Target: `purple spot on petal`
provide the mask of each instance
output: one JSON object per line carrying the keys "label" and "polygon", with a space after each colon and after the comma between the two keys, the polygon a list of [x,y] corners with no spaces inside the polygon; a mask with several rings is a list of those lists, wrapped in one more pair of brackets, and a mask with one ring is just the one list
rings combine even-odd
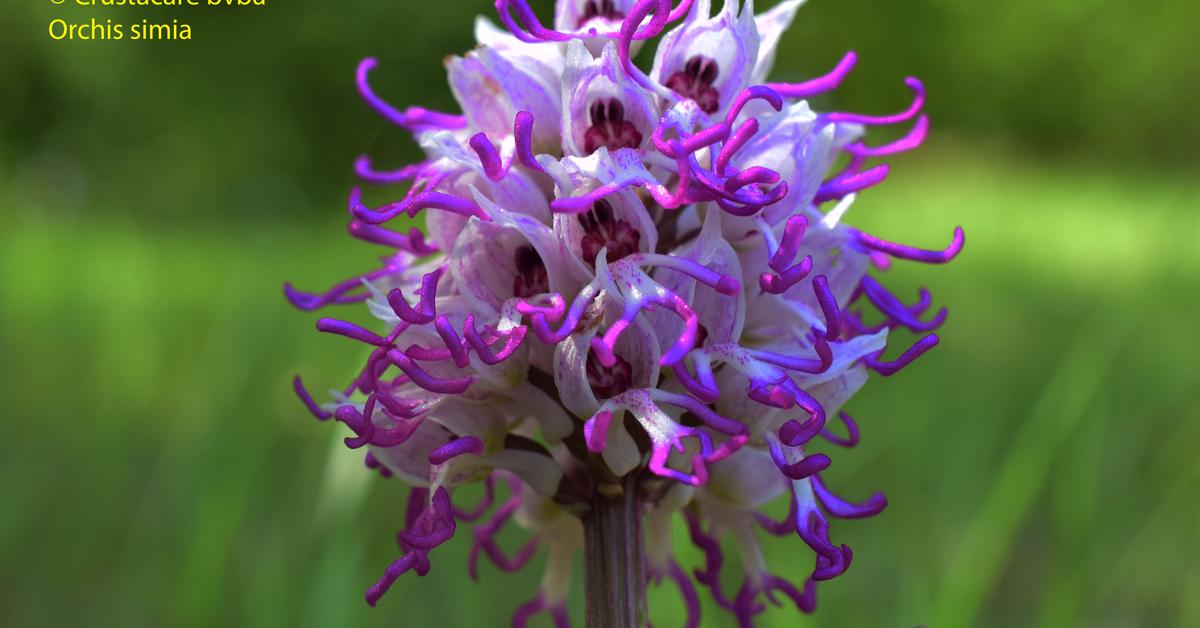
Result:
{"label": "purple spot on petal", "polygon": [[719,109],[719,93],[712,85],[718,76],[719,70],[717,63],[712,59],[698,55],[688,59],[682,70],[671,75],[665,82],[666,87],[686,98],[694,100],[703,112],[711,114]]}
{"label": "purple spot on petal", "polygon": [[547,270],[544,263],[534,248],[527,244],[517,248],[514,257],[517,274],[514,280],[513,288],[514,296],[520,298],[526,298],[549,292],[549,282]]}
{"label": "purple spot on petal", "polygon": [[576,28],[583,28],[586,23],[591,20],[597,18],[603,18],[615,22],[624,19],[624,14],[615,8],[613,0],[586,0]]}
{"label": "purple spot on petal", "polygon": [[592,267],[601,249],[607,248],[607,262],[612,263],[637,252],[642,235],[626,221],[617,219],[611,206],[607,201],[601,199],[594,203],[591,211],[579,215],[579,221],[585,232],[581,242],[582,257]]}
{"label": "purple spot on petal", "polygon": [[620,101],[615,99],[601,99],[593,102],[589,109],[591,123],[584,135],[584,152],[589,155],[602,147],[607,147],[610,152],[623,148],[637,149],[642,143],[643,135],[635,126],[624,118],[624,107]]}

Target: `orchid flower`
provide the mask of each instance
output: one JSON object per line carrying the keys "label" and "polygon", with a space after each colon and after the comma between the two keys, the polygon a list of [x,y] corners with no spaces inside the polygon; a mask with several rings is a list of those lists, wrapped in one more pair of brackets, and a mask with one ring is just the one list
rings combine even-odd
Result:
{"label": "orchid flower", "polygon": [[[369,326],[321,317],[316,329],[360,344],[365,361],[350,381],[319,402],[296,377],[294,390],[316,419],[344,423],[348,448],[364,450],[366,466],[411,488],[398,554],[365,596],[374,606],[403,573],[427,574],[436,550],[473,522],[469,574],[479,580],[483,558],[504,573],[524,569],[539,552],[548,555],[541,587],[512,611],[515,627],[542,612],[559,627],[571,622],[567,600],[574,563],[583,552],[588,626],[645,625],[645,586],[669,582],[684,598],[688,626],[700,625],[700,591],[748,627],[770,602],[814,612],[817,584],[846,572],[853,557],[835,520],[876,515],[887,505],[882,493],[855,504],[835,494],[834,460],[818,442],[845,448],[860,443],[860,425],[842,409],[873,374],[892,376],[936,345],[947,314],[923,287],[915,300],[888,290],[879,278],[895,259],[942,265],[964,247],[961,227],[945,248],[918,248],[866,233],[843,221],[855,198],[881,183],[890,171],[879,159],[919,147],[928,131],[922,83],[910,77],[911,106],[886,115],[815,111],[807,99],[836,89],[857,60],[850,52],[829,73],[800,83],[767,83],[777,45],[803,0],[788,0],[757,16],[751,1],[728,0],[714,13],[711,0],[559,0],[552,21],[544,22],[525,0],[495,0],[501,26],[479,18],[476,49],[447,62],[448,82],[462,112],[393,107],[369,87],[375,59],[362,61],[356,77],[362,98],[383,118],[409,131],[426,154],[420,162],[385,170],[363,156],[354,166],[364,185],[399,190],[388,204],[369,206],[358,187],[349,194],[349,234],[383,249],[381,263],[316,294],[285,286],[286,297],[302,311],[364,302],[377,323]],[[763,536],[794,536],[814,566],[803,582],[788,582],[762,549]],[[671,522],[682,517],[703,564],[694,567],[671,551]],[[875,126],[904,128],[901,139],[875,146],[864,140]],[[740,586],[729,588],[723,547],[738,549]],[[506,548],[497,535],[509,523],[529,532],[526,543]],[[632,58],[647,41],[662,36],[647,73]],[[465,506],[458,488],[475,482],[486,487],[481,503]],[[782,521],[763,514],[775,501],[788,503]],[[893,349],[897,330],[920,337]]]}

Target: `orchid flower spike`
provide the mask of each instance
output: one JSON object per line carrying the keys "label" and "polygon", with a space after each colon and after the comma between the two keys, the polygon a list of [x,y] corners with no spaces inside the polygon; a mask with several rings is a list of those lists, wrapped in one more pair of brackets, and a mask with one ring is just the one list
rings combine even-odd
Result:
{"label": "orchid flower spike", "polygon": [[[545,553],[543,584],[512,609],[517,627],[537,613],[569,626],[572,567],[583,551],[589,623],[628,626],[647,585],[665,582],[683,596],[689,627],[701,624],[699,594],[707,593],[744,626],[752,625],[767,603],[790,602],[803,613],[815,611],[817,583],[845,573],[853,558],[836,520],[876,515],[887,505],[882,493],[854,503],[835,494],[834,457],[859,444],[869,421],[855,421],[842,408],[873,374],[892,376],[934,347],[947,314],[923,287],[915,298],[887,289],[879,276],[895,259],[943,265],[963,250],[963,230],[955,228],[946,248],[905,245],[855,229],[843,220],[857,195],[883,182],[890,169],[876,160],[919,147],[928,131],[923,84],[911,78],[912,105],[895,114],[814,111],[807,98],[837,89],[857,60],[850,52],[828,74],[797,83],[766,83],[779,41],[803,0],[787,0],[756,16],[751,1],[728,0],[716,11],[711,0],[559,0],[553,17],[539,17],[526,0],[495,0],[501,25],[479,18],[476,49],[447,61],[448,83],[461,112],[394,107],[370,88],[371,73],[397,71],[369,58],[358,67],[357,87],[370,108],[410,132],[425,154],[418,163],[387,169],[362,156],[354,169],[376,197],[392,191],[391,202],[369,206],[358,187],[348,195],[349,234],[384,250],[379,266],[361,270],[326,291],[310,293],[285,285],[286,298],[303,311],[365,302],[374,325],[321,317],[316,330],[358,343],[365,360],[347,384],[320,399],[295,378],[294,390],[314,417],[342,423],[347,447],[365,450],[365,466],[411,488],[396,555],[365,597],[374,606],[403,573],[427,574],[439,546],[465,536],[471,548],[468,572],[476,580],[525,568]],[[787,581],[759,547],[763,535],[793,536],[814,567],[801,582]],[[691,567],[671,552],[672,520],[682,519],[705,564]],[[740,586],[722,575],[725,550],[738,549]],[[900,125],[892,143],[867,144],[869,129]],[[657,38],[651,71],[632,63],[640,47]],[[526,530],[526,542],[508,547],[499,532],[509,525]],[[458,489],[472,483],[484,486],[483,500],[467,505]],[[890,342],[898,329],[913,341]],[[787,508],[783,520],[764,513]]]}

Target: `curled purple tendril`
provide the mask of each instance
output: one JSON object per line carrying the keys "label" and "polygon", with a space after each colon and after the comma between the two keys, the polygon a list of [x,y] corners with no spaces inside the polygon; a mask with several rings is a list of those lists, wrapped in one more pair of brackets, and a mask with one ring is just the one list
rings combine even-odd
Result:
{"label": "curled purple tendril", "polygon": [[853,418],[847,412],[839,412],[838,416],[846,428],[847,433],[847,437],[843,438],[831,431],[827,428],[821,431],[821,435],[827,440],[837,445],[848,448],[854,447],[858,444],[860,437],[859,428]]}
{"label": "curled purple tendril", "polygon": [[356,189],[352,191],[350,202],[350,210],[353,215],[367,224],[374,225],[385,223],[402,214],[413,218],[425,209],[439,209],[467,217],[475,217],[485,221],[491,221],[490,216],[473,202],[444,192],[421,190],[415,187],[405,199],[373,209],[362,203],[360,190]]}
{"label": "curled purple tendril", "polygon": [[[759,350],[740,350],[740,355],[774,369],[772,376],[751,378],[748,397],[765,405],[786,409],[797,405],[797,399],[812,399],[795,384],[785,371],[795,371],[803,373],[816,374],[824,372],[832,365],[832,352],[824,338],[819,337],[815,339],[814,348],[818,355],[817,359],[803,358]],[[722,395],[716,383],[715,375],[710,363],[707,350],[692,354],[695,362],[696,376],[692,375],[682,362],[672,365],[673,371],[686,390],[698,399],[708,403],[714,402]]]}
{"label": "curled purple tendril", "polygon": [[329,412],[322,410],[318,404],[304,386],[301,377],[298,375],[293,378],[293,389],[296,394],[301,400],[309,411],[319,420],[323,421],[332,418],[333,414]]}
{"label": "curled purple tendril", "polygon": [[846,53],[836,66],[828,74],[800,83],[769,83],[768,86],[784,97],[799,99],[807,98],[837,89],[845,78],[852,70],[857,61],[857,54],[851,51]]}
{"label": "curled purple tendril", "polygon": [[351,449],[357,449],[371,443],[374,435],[375,427],[373,421],[374,411],[376,404],[376,396],[370,396],[364,405],[363,411],[359,412],[354,406],[346,405],[338,407],[334,414],[334,418],[349,427],[356,437],[348,437],[344,439],[345,445]]}
{"label": "curled purple tendril", "polygon": [[918,315],[927,308],[930,301],[930,296],[927,290],[922,289],[919,302],[913,306],[906,305],[878,282],[868,275],[864,275],[860,282],[862,292],[874,306],[887,317],[893,326],[898,325],[917,332],[934,330],[942,325],[948,316],[948,311],[945,307],[941,309],[928,321],[922,321]]}
{"label": "curled purple tendril", "polygon": [[431,465],[441,465],[456,457],[463,455],[481,455],[484,450],[483,440],[475,436],[467,436],[458,438],[430,452],[428,458]]}
{"label": "curled purple tendril", "polygon": [[546,603],[545,594],[539,592],[537,597],[521,605],[512,616],[512,628],[523,628],[528,626],[529,618],[541,612],[546,612],[554,623],[554,628],[571,628],[571,622],[566,612],[566,607],[565,603],[551,604]]}
{"label": "curled purple tendril", "polygon": [[382,464],[371,452],[367,452],[364,458],[364,464],[366,468],[378,471],[381,476],[385,478],[389,478],[393,476],[392,471]]}
{"label": "curled purple tendril", "polygon": [[484,487],[485,493],[483,497],[473,510],[465,511],[455,507],[453,510],[454,517],[461,522],[473,522],[479,519],[492,506],[495,496],[495,473],[487,475]]}
{"label": "curled purple tendril", "polygon": [[368,293],[350,294],[354,290],[362,288],[362,282],[373,280],[396,272],[396,267],[389,264],[382,268],[360,275],[349,278],[337,284],[322,294],[315,294],[298,291],[289,283],[284,283],[284,294],[288,301],[295,307],[304,311],[313,311],[329,305],[339,305],[362,302],[369,298]]}
{"label": "curled purple tendril", "polygon": [[[631,326],[633,321],[641,311],[659,306],[677,315],[684,322],[684,330],[677,341],[661,355],[660,364],[670,366],[679,362],[695,345],[699,324],[699,317],[685,301],[673,292],[664,289],[660,291],[645,291],[626,301],[621,318],[613,323],[602,335],[592,339],[591,348],[603,366],[611,368],[616,364],[615,346],[622,333]],[[700,264],[675,256],[638,254],[629,256],[615,263],[625,266],[634,265],[651,265],[672,270],[686,275],[726,296],[735,296],[740,292],[741,286],[737,279],[714,271]]]}
{"label": "curled purple tendril", "polygon": [[[578,37],[582,34],[592,37],[616,38],[622,36],[620,33],[600,33],[591,28],[585,33],[567,33],[544,27],[526,0],[495,0],[495,6],[502,22],[516,38],[526,43],[565,42]],[[646,29],[632,34],[631,39],[643,40],[655,37],[661,32],[667,23],[675,21],[686,15],[694,0],[680,0],[680,4],[673,10],[670,9],[670,0],[651,0],[659,5],[665,5],[667,10],[657,9],[662,15],[657,14]],[[634,23],[634,29],[647,14],[643,13]],[[626,18],[625,23],[631,22]]]}
{"label": "curled purple tendril", "polygon": [[774,595],[777,592],[782,593],[790,599],[801,612],[810,613],[815,610],[815,586],[812,580],[806,580],[803,593],[790,582],[778,576],[770,574],[758,575],[758,582],[752,582],[749,578],[744,582],[729,609],[733,611],[738,619],[740,626],[753,626],[753,618],[765,611],[767,607],[756,601],[760,595],[764,596],[775,606],[781,605]]}
{"label": "curled purple tendril", "polygon": [[424,256],[439,252],[436,247],[427,243],[422,232],[416,228],[411,228],[407,234],[403,234],[375,225],[369,224],[357,219],[352,219],[347,226],[347,230],[351,236],[363,241],[408,252],[418,256]]}
{"label": "curled purple tendril", "polygon": [[909,365],[926,352],[939,343],[939,337],[935,334],[928,334],[917,341],[907,349],[896,359],[892,361],[883,361],[879,359],[882,351],[864,357],[863,362],[866,366],[884,376],[891,376]]}
{"label": "curled purple tendril", "polygon": [[386,569],[383,577],[368,589],[365,595],[368,604],[373,607],[399,576],[411,570],[422,576],[428,573],[430,566],[427,553],[449,540],[454,534],[456,526],[448,493],[445,488],[438,488],[426,508],[398,537],[407,550],[404,556],[394,562]]}
{"label": "curled purple tendril", "polygon": [[548,613],[556,628],[571,628],[566,608],[564,603],[551,604],[546,601],[544,593],[539,592],[538,596],[518,608],[512,617],[512,628],[525,628],[530,618],[540,612]]}
{"label": "curled purple tendril", "polygon": [[796,419],[789,420],[782,425],[778,433],[779,440],[786,446],[795,447],[803,445],[819,434],[826,424],[826,413],[821,404],[809,394],[798,387],[795,387],[788,391],[795,396],[794,401],[795,405],[808,414],[808,418],[802,423]]}
{"label": "curled purple tendril", "polygon": [[368,73],[379,63],[373,58],[367,58],[360,62],[356,72],[356,85],[361,96],[376,112],[395,124],[409,130],[416,131],[431,129],[457,129],[465,127],[467,123],[465,116],[445,114],[417,107],[410,107],[402,112],[396,109],[374,93],[368,82]]}
{"label": "curled purple tendril", "polygon": [[[724,459],[742,447],[748,439],[748,429],[744,424],[722,417],[700,402],[687,396],[661,392],[652,395],[644,391],[628,391],[610,400],[609,405],[616,403],[622,412],[628,407],[652,404],[658,401],[690,411],[704,424],[731,437],[719,447],[715,447],[711,436],[705,431],[676,424],[662,425],[663,418],[651,418],[641,419],[652,444],[648,468],[657,475],[695,486],[706,484],[708,476],[707,464]],[[607,447],[607,437],[615,411],[606,407],[587,420],[584,425],[585,441],[590,452],[601,452]],[[686,454],[685,439],[695,439],[699,444],[699,451],[690,456],[691,473],[670,468],[666,464],[672,451]]]}
{"label": "curled purple tendril", "polygon": [[799,510],[797,518],[797,533],[816,553],[816,565],[811,576],[813,580],[828,580],[848,570],[853,554],[847,545],[836,546],[829,540],[829,524],[823,514],[813,505],[807,511]]}
{"label": "curled purple tendril", "polygon": [[405,322],[416,325],[425,325],[436,319],[435,301],[438,285],[444,273],[444,266],[423,276],[421,286],[417,292],[418,300],[418,306],[414,308],[409,305],[400,288],[395,288],[388,293],[387,300],[396,316]]}
{"label": "curled purple tendril", "polygon": [[944,264],[954,259],[961,251],[964,245],[965,235],[961,227],[956,227],[951,244],[943,250],[931,250],[921,249],[884,240],[860,231],[854,231],[855,240],[859,245],[868,250],[880,252],[895,258],[932,264]]}
{"label": "curled purple tendril", "polygon": [[714,172],[719,175],[723,175],[730,161],[759,131],[760,125],[757,118],[748,118],[733,131],[722,145],[714,165]]}
{"label": "curled purple tendril", "polygon": [[332,333],[353,339],[366,344],[377,346],[388,346],[392,340],[380,336],[355,324],[337,319],[322,318],[317,321],[316,326],[317,332]]}
{"label": "curled purple tendril", "polygon": [[720,581],[720,573],[724,564],[724,557],[718,540],[710,534],[704,530],[699,517],[693,509],[683,509],[683,513],[688,530],[690,540],[704,555],[704,567],[695,569],[693,575],[697,581],[708,587],[714,599],[720,605],[727,608],[732,604],[722,592]]}
{"label": "curled purple tendril", "polygon": [[798,509],[794,500],[789,500],[789,511],[782,520],[776,521],[771,519],[767,514],[760,512],[754,512],[755,520],[764,531],[774,536],[782,536],[794,534],[796,529],[796,522]]}
{"label": "curled purple tendril", "polygon": [[800,480],[814,475],[830,467],[831,461],[828,456],[819,453],[806,456],[794,463],[788,463],[779,444],[772,441],[769,445],[769,450],[773,461],[785,476],[793,480]]}
{"label": "curled purple tendril", "polygon": [[[468,559],[468,573],[472,579],[478,581],[478,557],[484,555],[500,570],[509,573],[519,570],[531,560],[539,545],[538,537],[533,537],[512,556],[506,555],[499,545],[496,537],[521,505],[521,485],[516,479],[506,475],[504,479],[510,488],[511,496],[497,510],[487,522],[476,527],[473,532],[474,542]],[[489,481],[495,476],[489,476]]]}
{"label": "curled purple tendril", "polygon": [[822,203],[843,198],[850,194],[855,193],[882,183],[887,177],[890,170],[888,164],[880,164],[866,170],[853,172],[838,176],[824,183],[819,187],[813,203]]}
{"label": "curled purple tendril", "polygon": [[876,147],[869,147],[860,142],[846,146],[845,151],[853,156],[866,158],[886,156],[915,149],[921,145],[927,137],[929,124],[929,118],[925,115],[921,115],[910,131],[903,137],[893,142]]}
{"label": "curled purple tendril", "polygon": [[890,125],[911,120],[919,114],[924,105],[925,97],[925,91],[923,83],[915,77],[909,77],[905,79],[905,83],[914,93],[914,97],[909,107],[905,110],[896,114],[880,116],[872,116],[840,112],[825,114],[824,118],[830,122],[859,124],[866,125]]}
{"label": "curled purple tendril", "polygon": [[887,500],[883,493],[875,493],[865,502],[861,504],[854,504],[839,497],[827,489],[819,476],[813,476],[812,483],[814,493],[821,504],[832,515],[843,519],[871,517],[877,515],[887,507]]}
{"label": "curled purple tendril", "polygon": [[517,112],[514,122],[514,132],[516,147],[516,158],[526,167],[539,172],[544,172],[543,168],[533,155],[532,148],[532,134],[534,119],[531,113],[526,111]]}
{"label": "curled purple tendril", "polygon": [[802,215],[796,215],[789,218],[785,226],[784,233],[776,250],[770,255],[769,266],[774,272],[763,272],[759,280],[760,286],[765,292],[777,294],[784,292],[805,278],[811,272],[813,261],[811,257],[806,255],[799,263],[793,264],[808,224],[807,218]]}
{"label": "curled purple tendril", "polygon": [[446,394],[460,394],[466,391],[474,379],[470,376],[455,378],[441,378],[433,376],[416,364],[416,362],[405,353],[393,348],[386,353],[389,361],[396,366],[417,385],[431,392]]}
{"label": "curled purple tendril", "polygon": [[354,169],[357,176],[367,182],[379,184],[397,183],[415,178],[430,168],[431,164],[427,161],[409,165],[393,171],[378,171],[372,167],[370,158],[365,155],[359,157],[354,164]]}
{"label": "curled purple tendril", "polygon": [[819,304],[826,322],[826,339],[831,341],[836,339],[840,334],[840,328],[841,314],[835,297],[828,284],[828,279],[822,275],[813,279],[814,292]]}
{"label": "curled purple tendril", "polygon": [[[759,85],[742,89],[735,98],[724,120],[691,134],[667,116],[650,136],[656,149],[665,156],[676,160],[679,177],[676,192],[664,199],[656,198],[665,208],[672,208],[684,203],[715,201],[724,209],[736,215],[751,216],[763,207],[781,201],[787,194],[787,185],[774,170],[761,166],[752,166],[740,171],[726,173],[729,162],[759,128],[756,121],[743,123],[731,137],[738,116],[746,105],[755,100],[763,100],[777,111],[782,110],[783,100],[773,89]],[[701,167],[695,152],[725,141],[711,170]],[[667,131],[674,131],[678,138],[666,139]],[[774,185],[766,191],[758,191],[758,185]],[[653,196],[655,190],[654,186],[646,186]]]}
{"label": "curled purple tendril", "polygon": [[664,576],[670,578],[678,588],[684,604],[685,612],[685,619],[684,628],[698,628],[700,621],[701,613],[699,599],[695,588],[690,579],[677,562],[672,558],[667,561],[665,574],[648,566],[646,571],[648,583],[660,584]]}
{"label": "curled purple tendril", "polygon": [[479,158],[482,166],[488,178],[494,181],[502,179],[507,172],[507,169],[494,145],[484,132],[480,132],[471,137],[469,145]]}

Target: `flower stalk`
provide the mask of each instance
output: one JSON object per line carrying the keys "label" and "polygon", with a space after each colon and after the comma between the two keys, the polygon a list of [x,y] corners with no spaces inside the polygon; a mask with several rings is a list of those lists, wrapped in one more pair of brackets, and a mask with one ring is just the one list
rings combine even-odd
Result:
{"label": "flower stalk", "polygon": [[607,485],[610,490],[598,490],[590,508],[583,516],[584,542],[585,625],[589,628],[640,628],[648,624],[645,588],[643,515],[639,491],[639,479],[632,474],[622,479],[622,485]]}

